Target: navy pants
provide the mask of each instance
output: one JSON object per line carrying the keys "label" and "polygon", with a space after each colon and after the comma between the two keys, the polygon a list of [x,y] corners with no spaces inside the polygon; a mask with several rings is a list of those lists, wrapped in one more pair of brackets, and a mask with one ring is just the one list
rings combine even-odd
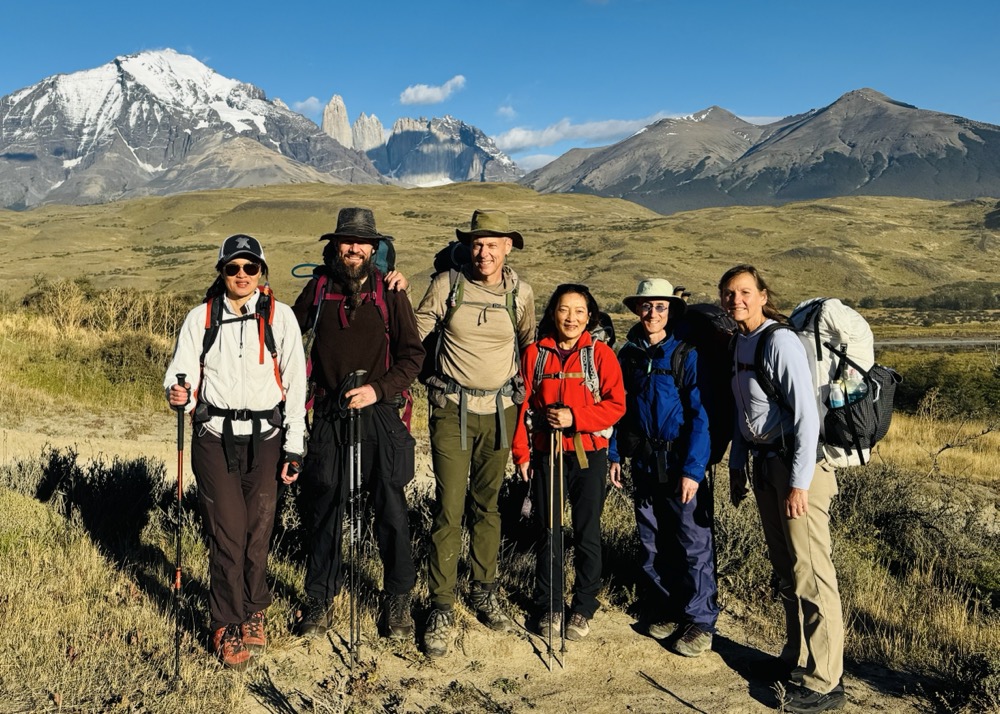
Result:
{"label": "navy pants", "polygon": [[719,612],[714,567],[711,525],[712,510],[711,497],[707,479],[701,482],[695,498],[682,505],[678,490],[680,476],[673,476],[665,483],[661,483],[657,476],[637,469],[634,473],[635,495],[635,511],[638,533],[642,548],[642,568],[661,601],[652,608],[657,614],[656,619],[695,624],[705,631],[714,632]]}

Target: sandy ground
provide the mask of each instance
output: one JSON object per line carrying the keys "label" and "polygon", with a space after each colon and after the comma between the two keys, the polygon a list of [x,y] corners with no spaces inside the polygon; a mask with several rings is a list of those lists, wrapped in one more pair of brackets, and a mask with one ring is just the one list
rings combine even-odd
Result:
{"label": "sandy ground", "polygon": [[[512,633],[493,633],[460,607],[455,643],[447,656],[433,661],[422,655],[413,642],[395,643],[378,637],[374,622],[365,621],[359,662],[351,675],[345,640],[348,633],[331,630],[326,637],[308,641],[284,635],[260,658],[248,680],[247,712],[346,712],[346,702],[354,702],[351,711],[410,712],[657,712],[763,712],[776,709],[775,690],[759,670],[780,647],[777,643],[752,642],[740,620],[724,611],[712,651],[696,659],[681,658],[644,634],[631,616],[618,610],[602,610],[593,618],[591,635],[585,641],[568,643],[562,668],[555,659],[552,672],[547,668],[546,644],[520,621]],[[127,424],[114,433],[48,417],[44,431],[31,424],[1,431],[0,454],[3,462],[37,457],[46,446],[76,448],[80,459],[149,457],[164,460],[168,478],[175,477],[177,456],[176,423],[168,413],[146,425],[147,433],[130,433]],[[846,711],[925,712],[930,704],[918,695],[918,681],[876,667],[849,664],[845,684],[850,700]],[[426,441],[418,443],[418,475],[431,481]],[[417,612],[418,632],[423,619]]]}

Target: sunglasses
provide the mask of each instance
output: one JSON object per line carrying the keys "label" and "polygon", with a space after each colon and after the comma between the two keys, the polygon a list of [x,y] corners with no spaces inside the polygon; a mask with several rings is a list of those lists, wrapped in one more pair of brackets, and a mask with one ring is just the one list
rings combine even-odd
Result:
{"label": "sunglasses", "polygon": [[255,276],[261,271],[261,264],[250,262],[245,264],[228,263],[222,268],[226,276],[233,277],[237,276],[242,271],[248,276]]}
{"label": "sunglasses", "polygon": [[655,310],[656,313],[661,314],[667,313],[669,309],[669,304],[654,304],[647,302],[640,304],[640,314],[645,314]]}

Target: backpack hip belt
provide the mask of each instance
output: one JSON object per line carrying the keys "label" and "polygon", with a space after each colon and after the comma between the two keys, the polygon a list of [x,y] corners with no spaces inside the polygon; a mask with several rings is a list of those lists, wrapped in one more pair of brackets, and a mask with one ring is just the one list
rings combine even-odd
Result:
{"label": "backpack hip belt", "polygon": [[227,462],[227,467],[230,472],[237,470],[238,466],[238,461],[236,453],[236,440],[232,425],[232,421],[252,421],[252,431],[248,453],[248,467],[252,467],[261,438],[261,431],[260,422],[271,418],[277,409],[281,407],[280,403],[268,410],[257,411],[246,409],[224,409],[205,403],[205,412],[211,417],[220,417],[224,418],[222,442]]}
{"label": "backpack hip belt", "polygon": [[461,451],[467,451],[467,427],[468,413],[467,400],[469,396],[480,397],[495,395],[495,401],[498,424],[499,436],[501,444],[508,444],[507,435],[506,420],[504,416],[503,397],[513,397],[516,390],[515,379],[511,378],[499,390],[489,390],[469,388],[463,386],[449,376],[440,374],[428,380],[428,387],[435,389],[444,395],[459,394],[459,417],[461,440]]}

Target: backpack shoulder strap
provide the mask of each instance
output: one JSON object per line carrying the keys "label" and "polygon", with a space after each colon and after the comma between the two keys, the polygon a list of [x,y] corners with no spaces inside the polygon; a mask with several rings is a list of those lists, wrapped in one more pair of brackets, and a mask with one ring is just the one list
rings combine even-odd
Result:
{"label": "backpack shoulder strap", "polygon": [[786,408],[791,408],[784,399],[779,398],[778,390],[764,366],[763,356],[765,347],[770,343],[773,333],[781,329],[794,330],[790,326],[780,323],[775,323],[765,328],[758,339],[755,350],[753,367],[758,383],[769,400],[778,403]]}
{"label": "backpack shoulder strap", "polygon": [[599,374],[596,365],[594,351],[594,344],[592,343],[580,349],[580,355],[581,365],[584,376],[584,380],[586,385],[593,396],[595,404],[601,402],[601,394]]}
{"label": "backpack shoulder strap", "polygon": [[686,363],[687,357],[694,348],[691,343],[681,340],[675,348],[671,356],[671,370],[675,385],[680,393],[686,377]]}
{"label": "backpack shoulder strap", "polygon": [[220,295],[208,299],[206,303],[206,314],[205,329],[201,354],[199,360],[201,366],[204,368],[205,358],[209,350],[216,340],[221,323],[222,315],[223,297]]}
{"label": "backpack shoulder strap", "polygon": [[447,309],[441,323],[442,327],[449,323],[458,307],[461,305],[464,295],[464,277],[461,272],[452,267],[449,271],[449,293],[446,302]]}
{"label": "backpack shoulder strap", "polygon": [[286,392],[282,381],[276,342],[273,331],[273,323],[275,311],[275,303],[273,292],[268,285],[261,287],[256,306],[256,315],[258,326],[258,333],[260,345],[260,365],[264,362],[264,348],[270,353],[274,369],[275,379],[281,391],[283,402]]}

